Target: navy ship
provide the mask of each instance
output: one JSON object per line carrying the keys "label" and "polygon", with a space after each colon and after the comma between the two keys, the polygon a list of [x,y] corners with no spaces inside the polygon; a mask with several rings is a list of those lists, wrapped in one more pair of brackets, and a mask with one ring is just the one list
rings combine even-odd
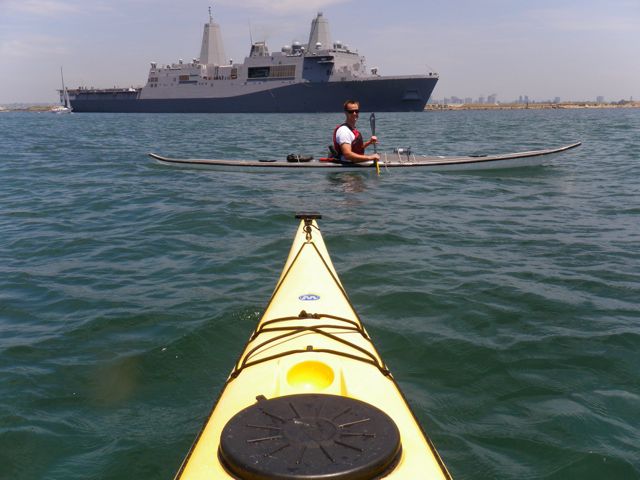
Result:
{"label": "navy ship", "polygon": [[67,90],[73,112],[199,113],[284,113],[307,112],[339,112],[345,99],[358,99],[367,111],[423,111],[438,80],[437,73],[403,76],[380,76],[375,68],[367,69],[364,56],[339,41],[332,42],[328,22],[321,12],[312,22],[308,43],[295,42],[285,46],[278,52],[270,53],[265,42],[251,42],[250,55],[241,63],[234,63],[226,58],[219,24],[214,21],[209,10],[209,21],[204,27],[200,57],[163,66],[152,61],[146,85],[138,88],[120,88],[98,89],[81,87]]}

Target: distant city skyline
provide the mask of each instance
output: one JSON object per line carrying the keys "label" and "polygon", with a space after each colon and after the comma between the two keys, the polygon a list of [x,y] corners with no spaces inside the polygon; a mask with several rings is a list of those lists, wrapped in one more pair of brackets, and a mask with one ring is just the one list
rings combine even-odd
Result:
{"label": "distant city skyline", "polygon": [[595,97],[590,99],[586,98],[570,98],[564,99],[558,96],[550,98],[532,98],[528,95],[520,95],[516,98],[512,99],[505,99],[494,93],[490,95],[481,95],[475,98],[468,96],[461,97],[454,95],[447,97],[440,97],[432,96],[431,103],[464,104],[507,104],[546,103],[579,102],[609,103],[630,102],[634,101],[634,97],[624,98],[608,99],[601,95]]}
{"label": "distant city skyline", "polygon": [[[295,40],[306,42],[310,23],[318,10],[330,21],[331,36],[355,48],[367,58],[368,68],[377,67],[380,75],[440,73],[440,80],[432,97],[441,98],[464,95],[475,99],[497,93],[498,100],[509,101],[526,95],[535,100],[559,98],[568,101],[595,100],[599,95],[610,101],[640,97],[640,62],[636,61],[640,35],[640,2],[636,0],[522,0],[518,2],[459,0],[447,4],[410,0],[402,2],[339,0],[246,0],[242,2],[223,0],[213,2],[213,17],[220,25],[227,55],[240,63],[249,51],[249,38],[266,42],[272,52]],[[68,86],[124,87],[145,85],[150,62],[169,63],[198,56],[203,25],[208,19],[209,2],[193,0],[178,2],[159,0],[0,0],[0,103],[57,102],[61,65]]]}

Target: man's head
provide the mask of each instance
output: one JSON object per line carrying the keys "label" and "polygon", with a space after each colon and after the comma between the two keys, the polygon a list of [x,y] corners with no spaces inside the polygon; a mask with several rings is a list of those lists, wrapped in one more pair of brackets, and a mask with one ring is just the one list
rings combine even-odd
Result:
{"label": "man's head", "polygon": [[358,101],[354,100],[347,100],[344,104],[344,110],[346,117],[348,123],[355,124],[356,121],[359,115],[360,109],[359,111],[360,106]]}

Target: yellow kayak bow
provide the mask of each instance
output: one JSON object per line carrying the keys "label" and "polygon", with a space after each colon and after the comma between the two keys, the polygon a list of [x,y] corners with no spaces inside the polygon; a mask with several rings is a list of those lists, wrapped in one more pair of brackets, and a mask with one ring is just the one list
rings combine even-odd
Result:
{"label": "yellow kayak bow", "polygon": [[321,216],[313,214],[297,215],[301,220],[286,263],[262,318],[234,367],[215,406],[177,474],[175,479],[202,480],[240,479],[245,480],[346,480],[383,479],[406,480],[451,478],[439,455],[415,418],[397,384],[373,345],[335,271],[316,221]]}

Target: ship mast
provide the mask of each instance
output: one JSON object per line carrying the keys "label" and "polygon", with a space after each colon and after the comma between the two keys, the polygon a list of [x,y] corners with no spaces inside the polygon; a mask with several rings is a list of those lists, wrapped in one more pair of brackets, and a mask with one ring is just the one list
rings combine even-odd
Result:
{"label": "ship mast", "polygon": [[316,50],[319,43],[321,49],[328,49],[332,48],[332,44],[328,20],[324,17],[322,12],[318,12],[316,18],[312,21],[309,38],[306,50],[310,52]]}
{"label": "ship mast", "polygon": [[211,7],[209,7],[209,22],[204,27],[200,57],[200,64],[221,65],[226,65],[227,61],[225,55],[221,32],[219,24],[214,22],[213,19]]}

